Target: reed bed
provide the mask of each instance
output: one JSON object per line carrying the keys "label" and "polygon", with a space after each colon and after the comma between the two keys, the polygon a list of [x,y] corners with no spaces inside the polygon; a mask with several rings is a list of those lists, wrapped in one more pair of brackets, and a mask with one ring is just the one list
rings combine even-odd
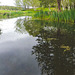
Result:
{"label": "reed bed", "polygon": [[75,23],[75,10],[73,9],[69,10],[65,10],[60,12],[54,11],[42,11],[42,10],[38,12],[33,16],[36,18],[40,18],[44,19],[47,18],[53,21],[55,21],[62,22],[60,21],[65,22],[67,22],[65,23],[70,22]]}

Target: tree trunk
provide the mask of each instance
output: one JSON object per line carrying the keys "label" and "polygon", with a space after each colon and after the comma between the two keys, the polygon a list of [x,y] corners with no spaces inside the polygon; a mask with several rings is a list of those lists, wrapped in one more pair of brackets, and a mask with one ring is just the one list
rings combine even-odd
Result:
{"label": "tree trunk", "polygon": [[[74,3],[74,10],[75,8],[75,1]],[[74,22],[75,24],[75,20],[74,18]]]}
{"label": "tree trunk", "polygon": [[58,7],[58,11],[61,11],[61,0],[57,0]]}
{"label": "tree trunk", "polygon": [[24,10],[26,10],[26,6],[24,6]]}
{"label": "tree trunk", "polygon": [[74,3],[74,10],[75,8],[75,1]]}

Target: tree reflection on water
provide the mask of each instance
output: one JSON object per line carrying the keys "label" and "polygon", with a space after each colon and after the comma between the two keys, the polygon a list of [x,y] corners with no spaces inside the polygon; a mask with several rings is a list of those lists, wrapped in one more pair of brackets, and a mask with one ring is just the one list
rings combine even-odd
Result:
{"label": "tree reflection on water", "polygon": [[21,25],[25,26],[23,28],[24,31],[24,29],[31,35],[38,38],[37,39],[36,41],[39,42],[34,46],[33,47],[32,55],[33,54],[37,55],[36,56],[36,60],[38,61],[39,66],[41,70],[41,75],[75,75],[75,25],[73,24],[71,25],[62,23],[58,23],[40,20],[24,20],[24,23],[18,26],[21,30],[22,28],[21,28],[22,26]]}
{"label": "tree reflection on water", "polygon": [[32,48],[35,49],[31,52],[36,55],[36,58],[39,63],[39,66],[41,66],[42,75],[45,73],[48,75],[73,75],[73,70],[75,69],[73,69],[75,65],[74,60],[75,62],[74,58],[75,58],[73,54],[75,53],[74,51],[75,49],[74,50],[75,45],[75,41],[73,40],[73,36],[68,37],[70,36],[68,35],[67,34],[63,36],[62,35],[58,36],[56,33],[56,37],[53,33],[54,37],[52,38],[51,36],[49,32],[50,31],[42,30],[41,34],[40,35],[37,40],[38,42],[38,44]]}
{"label": "tree reflection on water", "polygon": [[2,30],[0,28],[0,36],[2,34]]}

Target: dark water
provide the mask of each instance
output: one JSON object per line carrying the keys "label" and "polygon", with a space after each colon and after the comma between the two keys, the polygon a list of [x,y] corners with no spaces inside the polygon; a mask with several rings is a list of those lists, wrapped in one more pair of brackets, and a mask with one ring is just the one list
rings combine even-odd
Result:
{"label": "dark water", "polygon": [[75,75],[75,24],[71,24],[59,23],[42,20],[31,20],[31,18],[26,16],[27,17],[21,17],[10,19],[1,20],[0,23],[0,29],[1,27],[0,34],[1,34],[0,37],[0,75]]}

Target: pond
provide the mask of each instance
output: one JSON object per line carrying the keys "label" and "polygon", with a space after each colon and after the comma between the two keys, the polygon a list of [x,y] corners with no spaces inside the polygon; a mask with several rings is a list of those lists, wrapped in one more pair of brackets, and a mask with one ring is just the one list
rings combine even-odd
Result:
{"label": "pond", "polygon": [[32,18],[28,16],[23,16],[25,17],[20,17],[8,19],[1,19],[0,22],[0,75],[75,75],[75,24],[62,23],[52,22],[45,20],[32,20]]}

